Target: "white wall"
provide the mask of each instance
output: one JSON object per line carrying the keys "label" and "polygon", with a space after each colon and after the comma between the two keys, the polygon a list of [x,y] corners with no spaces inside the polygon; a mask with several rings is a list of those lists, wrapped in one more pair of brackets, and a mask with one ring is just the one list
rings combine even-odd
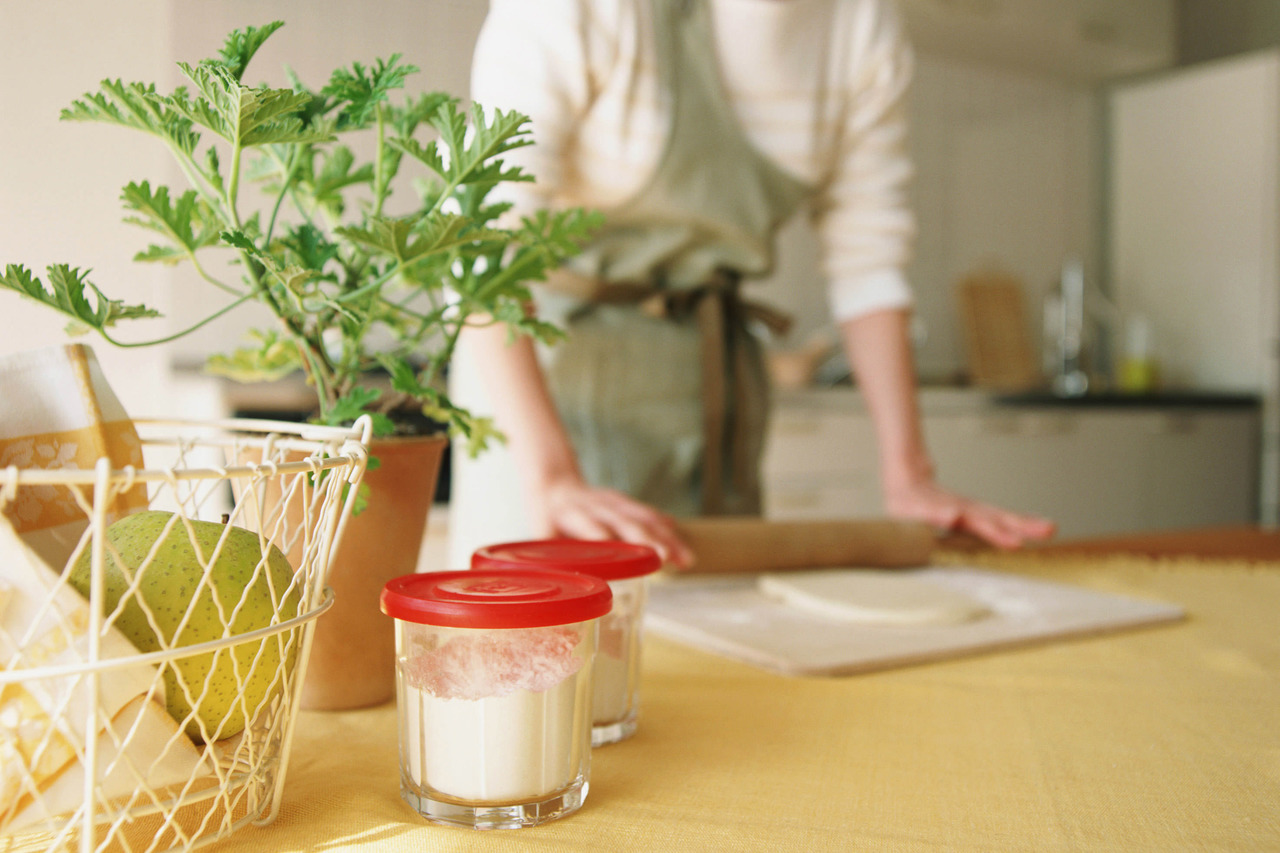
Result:
{"label": "white wall", "polygon": [[[113,0],[109,3],[88,3],[81,0],[53,0],[41,3],[0,3],[0,33],[4,33],[5,49],[0,52],[0,246],[0,265],[20,263],[44,275],[44,265],[60,262],[94,270],[91,280],[118,298],[155,305],[164,303],[160,271],[137,266],[130,259],[139,246],[134,229],[120,223],[119,188],[152,170],[158,157],[129,131],[92,124],[59,122],[59,111],[107,77],[156,81],[167,74],[167,4],[156,0]],[[90,340],[115,390],[130,411],[139,414],[159,413],[157,403],[164,399],[168,373],[163,355],[153,350],[117,350],[96,337]],[[8,293],[0,294],[0,355],[67,341],[60,316]],[[167,324],[152,322],[161,334]]]}
{"label": "white wall", "polygon": [[[166,269],[132,263],[133,254],[151,242],[144,231],[122,224],[118,193],[128,181],[146,179],[185,190],[163,145],[136,132],[101,124],[58,122],[58,111],[108,77],[156,83],[163,92],[179,83],[176,60],[195,61],[214,54],[230,29],[282,19],[287,22],[256,58],[249,79],[283,85],[286,62],[312,86],[323,85],[332,69],[357,60],[367,63],[397,51],[423,71],[412,78],[411,89],[442,89],[466,95],[471,48],[487,5],[476,0],[379,0],[356,7],[337,0],[223,0],[199,3],[180,0],[53,0],[41,3],[0,2],[0,29],[7,46],[0,54],[0,263],[20,263],[40,271],[51,262],[94,268],[92,280],[114,297],[159,307],[167,317],[120,333],[131,340],[159,336],[188,324],[222,303],[211,290],[193,282],[187,268]],[[200,404],[171,381],[170,358],[186,362],[236,345],[251,315],[237,311],[204,332],[167,347],[119,350],[96,337],[89,339],[117,393],[133,415],[206,415],[190,408]],[[0,355],[67,341],[59,315],[8,293],[0,293]]]}

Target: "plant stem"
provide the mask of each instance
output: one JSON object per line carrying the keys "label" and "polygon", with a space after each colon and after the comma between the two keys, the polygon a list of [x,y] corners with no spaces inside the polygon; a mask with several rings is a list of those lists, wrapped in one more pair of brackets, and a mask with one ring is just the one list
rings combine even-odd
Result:
{"label": "plant stem", "polygon": [[376,109],[376,140],[374,190],[375,197],[374,204],[374,216],[381,216],[386,196],[386,187],[384,186],[385,126],[384,108],[380,103]]}
{"label": "plant stem", "polygon": [[293,188],[293,180],[301,160],[300,151],[293,148],[291,161],[287,164],[275,155],[274,151],[270,152],[273,159],[281,166],[283,173],[281,189],[275,200],[264,238],[264,243],[270,245],[278,215],[286,195],[290,195]]}
{"label": "plant stem", "polygon": [[242,149],[238,142],[234,142],[232,146],[232,161],[228,171],[228,178],[226,194],[227,212],[236,231],[242,228],[237,208],[238,189],[240,180],[240,173]]}
{"label": "plant stem", "polygon": [[429,385],[436,380],[437,374],[441,366],[450,362],[464,323],[453,323],[450,331],[444,335],[444,345],[426,365],[423,370],[424,379],[422,381],[422,385]]}
{"label": "plant stem", "polygon": [[325,415],[333,406],[337,400],[333,385],[333,375],[324,363],[323,359],[318,361],[317,357],[321,355],[317,350],[315,343],[305,337],[295,335],[294,340],[304,360],[304,370],[315,386],[321,415]]}
{"label": "plant stem", "polygon": [[336,297],[335,301],[342,303],[351,301],[381,288],[395,277],[402,270],[402,263],[398,261],[380,276],[368,283],[353,290],[349,290]]}
{"label": "plant stem", "polygon": [[527,255],[522,258],[518,257],[510,262],[509,266],[499,271],[474,294],[475,300],[482,300],[498,289],[505,287],[514,282],[529,278],[526,269],[538,269],[541,265],[538,259]]}
{"label": "plant stem", "polygon": [[103,328],[98,330],[106,340],[114,345],[124,348],[131,348],[149,346],[167,343],[187,335],[195,331],[232,310],[241,304],[253,298],[253,294],[245,294],[212,314],[202,319],[186,329],[161,338],[138,342],[123,342],[111,337]]}
{"label": "plant stem", "polygon": [[200,278],[208,283],[229,294],[237,297],[248,298],[253,294],[247,294],[211,276],[200,262],[197,257],[194,251],[188,251],[187,255]]}

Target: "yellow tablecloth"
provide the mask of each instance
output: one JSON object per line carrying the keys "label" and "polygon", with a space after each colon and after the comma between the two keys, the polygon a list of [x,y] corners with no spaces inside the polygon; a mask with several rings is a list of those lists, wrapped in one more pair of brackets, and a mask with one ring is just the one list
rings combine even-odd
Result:
{"label": "yellow tablecloth", "polygon": [[394,707],[339,713],[304,713],[299,722],[280,815],[271,826],[243,830],[215,849],[258,851],[668,850],[673,851],[969,850],[1105,851],[1280,850],[1280,566],[1031,556],[986,564],[1096,589],[1181,603],[1191,615],[1182,623],[845,678],[803,679],[778,676],[653,638],[646,644],[641,725],[634,739],[594,750],[590,793],[580,813],[527,830],[481,832],[429,825],[399,799]]}

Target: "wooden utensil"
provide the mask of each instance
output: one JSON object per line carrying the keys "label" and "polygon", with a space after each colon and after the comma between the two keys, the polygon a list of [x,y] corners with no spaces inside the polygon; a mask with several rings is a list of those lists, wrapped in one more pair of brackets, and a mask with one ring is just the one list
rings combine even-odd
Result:
{"label": "wooden utensil", "polygon": [[875,519],[803,521],[774,521],[751,517],[709,517],[679,520],[677,529],[696,555],[696,565],[681,573],[742,573],[830,567],[909,567],[926,565],[936,542],[932,528],[922,523]]}

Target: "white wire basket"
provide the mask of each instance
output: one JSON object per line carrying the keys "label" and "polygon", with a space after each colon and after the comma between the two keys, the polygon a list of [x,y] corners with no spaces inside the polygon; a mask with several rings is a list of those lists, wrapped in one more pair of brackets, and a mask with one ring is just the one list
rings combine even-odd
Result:
{"label": "white wire basket", "polygon": [[105,458],[92,470],[0,469],[0,507],[37,495],[75,502],[85,522],[66,565],[50,566],[13,535],[0,559],[0,851],[184,851],[225,837],[250,823],[269,823],[278,811],[314,620],[332,604],[326,573],[365,469],[371,427],[366,417],[349,430],[252,419],[211,422],[137,421],[145,467],[115,470]]}

